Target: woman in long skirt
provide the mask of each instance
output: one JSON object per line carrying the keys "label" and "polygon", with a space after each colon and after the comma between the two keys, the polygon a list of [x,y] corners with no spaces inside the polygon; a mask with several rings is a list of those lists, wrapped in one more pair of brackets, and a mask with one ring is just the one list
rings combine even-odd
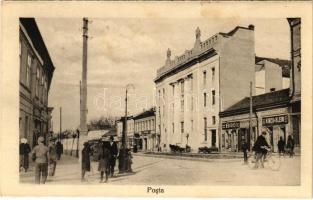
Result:
{"label": "woman in long skirt", "polygon": [[[99,162],[98,171],[100,171],[100,183],[109,181],[108,180],[109,172],[109,163],[111,155],[110,156],[110,151],[108,146],[108,142],[106,141],[101,141],[99,152]],[[104,177],[104,173],[105,175],[105,181],[103,181]]]}

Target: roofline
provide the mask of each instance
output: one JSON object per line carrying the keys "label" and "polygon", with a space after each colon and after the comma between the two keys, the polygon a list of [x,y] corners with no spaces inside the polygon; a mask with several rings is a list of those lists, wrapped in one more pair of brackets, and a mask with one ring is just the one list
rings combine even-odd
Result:
{"label": "roofline", "polygon": [[[288,100],[277,102],[261,105],[257,106],[253,106],[253,109],[252,107],[253,112],[262,111],[271,109],[275,108],[288,107],[290,103],[290,99],[288,97]],[[243,108],[227,111],[219,112],[219,116],[222,117],[226,117],[236,115],[249,113],[250,111],[249,107],[245,107],[247,108]]]}
{"label": "roofline", "polygon": [[185,63],[183,63],[174,67],[170,69],[162,75],[154,79],[154,82],[157,83],[163,80],[167,77],[169,77],[179,72],[192,66],[196,63],[201,62],[210,58],[218,54],[216,50],[217,49],[211,48],[210,49],[196,56],[192,59]]}

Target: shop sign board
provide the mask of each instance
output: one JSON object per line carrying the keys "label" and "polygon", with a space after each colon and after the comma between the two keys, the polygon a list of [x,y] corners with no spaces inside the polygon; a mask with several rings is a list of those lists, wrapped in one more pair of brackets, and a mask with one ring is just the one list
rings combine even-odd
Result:
{"label": "shop sign board", "polygon": [[265,126],[269,126],[283,124],[288,124],[288,116],[286,115],[279,115],[281,116],[276,116],[266,117],[262,118],[262,125]]}
{"label": "shop sign board", "polygon": [[240,122],[238,121],[234,121],[236,122],[226,122],[222,123],[222,129],[235,129],[240,127]]}

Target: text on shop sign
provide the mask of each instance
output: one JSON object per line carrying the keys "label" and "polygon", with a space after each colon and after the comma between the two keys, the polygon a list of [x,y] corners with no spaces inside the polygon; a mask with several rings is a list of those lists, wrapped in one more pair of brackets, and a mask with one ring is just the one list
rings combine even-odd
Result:
{"label": "text on shop sign", "polygon": [[286,124],[288,123],[288,117],[287,115],[283,115],[281,116],[277,116],[262,118],[262,125],[265,126],[271,125]]}

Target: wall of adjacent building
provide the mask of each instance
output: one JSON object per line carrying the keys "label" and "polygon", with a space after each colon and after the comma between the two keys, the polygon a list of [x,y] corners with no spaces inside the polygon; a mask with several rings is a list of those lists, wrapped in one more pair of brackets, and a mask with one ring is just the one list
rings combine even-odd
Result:
{"label": "wall of adjacent building", "polygon": [[226,109],[243,98],[250,95],[250,82],[252,82],[252,95],[256,94],[255,93],[255,67],[255,49],[254,30],[242,29],[238,29],[236,33],[232,37],[224,38],[221,44],[221,48],[220,53],[221,56],[220,61],[220,83],[221,103],[222,101],[221,110]]}

